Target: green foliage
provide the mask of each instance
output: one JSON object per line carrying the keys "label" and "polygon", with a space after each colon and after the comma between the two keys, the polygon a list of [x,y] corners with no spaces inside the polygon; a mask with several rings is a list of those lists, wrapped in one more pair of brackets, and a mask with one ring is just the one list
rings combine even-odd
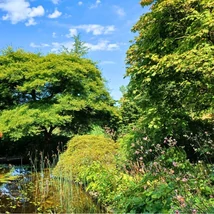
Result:
{"label": "green foliage", "polygon": [[112,116],[117,119],[117,113],[113,105],[114,103],[105,87],[103,79],[100,72],[92,61],[88,59],[80,58],[78,54],[70,54],[63,52],[59,54],[50,54],[43,56],[39,54],[29,53],[19,49],[16,51],[10,48],[3,50],[0,56],[0,129],[4,136],[8,136],[12,139],[19,139],[25,136],[33,136],[41,134],[45,135],[45,141],[49,142],[52,134],[64,135],[65,134],[69,136],[73,133],[82,133],[87,132],[92,124],[99,120],[102,125],[109,124]]}
{"label": "green foliage", "polygon": [[118,172],[115,167],[107,167],[104,165],[98,162],[93,162],[90,166],[80,173],[80,180],[87,184],[86,191],[90,192],[90,193],[93,197],[97,198],[99,202],[106,205],[110,203],[112,200],[112,195],[114,195],[114,192],[118,184],[117,185],[118,179]]}
{"label": "green foliage", "polygon": [[202,213],[207,212],[211,212],[214,206],[213,193],[214,193],[213,184],[213,169],[212,165],[206,165],[201,162],[195,165],[186,160],[186,155],[184,151],[179,150],[174,147],[172,147],[149,164],[148,165],[144,164],[143,160],[139,160],[136,165],[129,165],[129,173],[133,175],[132,182],[128,182],[125,188],[120,188],[118,192],[115,193],[115,198],[113,201],[113,206],[117,208],[117,212],[134,213],[173,213],[177,212],[190,213],[194,211]]}
{"label": "green foliage", "polygon": [[103,136],[91,135],[85,135],[81,136],[75,136],[72,140],[68,142],[68,147],[66,151],[60,156],[60,160],[54,170],[55,175],[60,175],[61,173],[65,176],[71,172],[76,180],[80,179],[83,180],[89,175],[87,173],[89,168],[93,165],[97,163],[101,164],[105,168],[115,168],[115,156],[117,153],[117,144],[112,140]]}
{"label": "green foliage", "polygon": [[104,129],[99,126],[95,125],[94,126],[93,124],[92,129],[89,133],[91,135],[97,135],[100,136],[98,135],[105,136],[105,132]]}
{"label": "green foliage", "polygon": [[[112,212],[133,213],[167,213],[182,212],[189,213],[195,210],[200,213],[211,212],[214,205],[213,195],[214,193],[213,184],[214,180],[213,173],[213,166],[205,164],[201,161],[196,164],[190,163],[186,156],[185,151],[176,145],[176,141],[170,138],[165,140],[166,146],[154,145],[152,151],[146,150],[140,146],[140,142],[132,145],[136,158],[133,162],[120,160],[115,155],[119,157],[123,156],[114,142],[101,136],[94,136],[87,135],[83,136],[76,136],[69,142],[67,151],[60,156],[60,160],[57,166],[54,170],[54,175],[65,177],[71,174],[75,181],[81,182],[86,185],[86,189],[92,196],[97,198],[102,203],[109,207]],[[153,153],[153,158],[148,161],[149,153]],[[147,138],[143,140],[150,142]],[[127,137],[133,139],[131,135]]]}
{"label": "green foliage", "polygon": [[85,43],[81,41],[80,34],[76,35],[74,35],[73,38],[74,42],[73,47],[73,49],[69,50],[69,49],[63,46],[62,48],[62,52],[69,54],[75,54],[80,57],[81,57],[85,56],[88,52],[89,48],[86,47]]}
{"label": "green foliage", "polygon": [[120,210],[121,208],[124,212],[133,213],[143,213],[147,212],[152,213],[164,213],[170,209],[170,205],[172,198],[172,193],[173,189],[171,185],[159,180],[153,176],[148,174],[142,178],[141,182],[137,183],[132,183],[132,185],[128,187],[128,189],[124,194],[116,199],[120,202],[117,205]]}
{"label": "green foliage", "polygon": [[[165,137],[172,136],[177,140],[180,145],[189,147],[190,141],[183,135],[198,134],[198,129],[195,127],[201,127],[200,133],[208,132],[209,127],[213,127],[213,122],[214,66],[214,36],[214,15],[213,11],[214,5],[212,0],[189,0],[185,1],[179,0],[161,0],[153,1],[142,0],[140,4],[145,5],[152,4],[151,11],[140,17],[139,21],[135,25],[132,30],[138,33],[127,53],[127,62],[128,66],[126,75],[130,77],[127,94],[123,97],[126,101],[124,109],[128,109],[131,102],[134,102],[135,109],[140,109],[140,111],[133,119],[138,128],[142,130],[150,139],[152,143],[162,143]],[[187,148],[190,154],[194,152],[193,149]],[[130,112],[127,111],[127,118]]]}
{"label": "green foliage", "polygon": [[14,168],[12,166],[8,166],[10,167],[5,169],[5,166],[0,166],[0,184],[5,183],[7,183],[18,179],[19,176],[17,175],[13,175]]}

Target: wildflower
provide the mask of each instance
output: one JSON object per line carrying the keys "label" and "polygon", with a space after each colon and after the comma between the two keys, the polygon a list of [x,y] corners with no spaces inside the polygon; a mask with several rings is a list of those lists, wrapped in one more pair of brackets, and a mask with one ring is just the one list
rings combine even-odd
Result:
{"label": "wildflower", "polygon": [[157,149],[160,149],[161,147],[160,143],[159,145],[158,143],[156,146]]}
{"label": "wildflower", "polygon": [[182,207],[186,207],[185,200],[183,196],[179,195],[177,195],[176,198],[180,203],[181,208]]}
{"label": "wildflower", "polygon": [[161,151],[162,156],[164,153],[165,155],[165,151]]}
{"label": "wildflower", "polygon": [[197,212],[196,208],[195,210],[194,208],[192,211],[192,214],[196,214]]}
{"label": "wildflower", "polygon": [[135,154],[139,154],[140,153],[137,149],[135,152]]}
{"label": "wildflower", "polygon": [[180,207],[181,206],[182,207],[186,207],[186,204],[185,203],[181,203]]}
{"label": "wildflower", "polygon": [[136,145],[133,143],[130,145],[133,147]]}
{"label": "wildflower", "polygon": [[179,165],[177,163],[173,161],[173,163],[172,163],[174,167],[177,167]]}
{"label": "wildflower", "polygon": [[148,139],[147,135],[146,137],[143,138],[143,140],[147,141]]}
{"label": "wildflower", "polygon": [[140,160],[143,160],[143,157],[139,157]]}
{"label": "wildflower", "polygon": [[176,209],[175,214],[179,214],[181,213],[177,210]]}
{"label": "wildflower", "polygon": [[170,169],[169,174],[174,174],[174,170]]}
{"label": "wildflower", "polygon": [[149,152],[152,152],[152,149],[149,149]]}
{"label": "wildflower", "polygon": [[156,165],[159,163],[155,162],[153,164],[154,166],[158,166]]}
{"label": "wildflower", "polygon": [[183,178],[182,180],[183,182],[187,182],[189,180],[187,178]]}

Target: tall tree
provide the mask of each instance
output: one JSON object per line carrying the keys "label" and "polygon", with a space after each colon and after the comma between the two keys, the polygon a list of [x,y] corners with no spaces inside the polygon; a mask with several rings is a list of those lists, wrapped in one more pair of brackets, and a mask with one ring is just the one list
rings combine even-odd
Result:
{"label": "tall tree", "polygon": [[128,66],[126,75],[130,77],[130,82],[128,86],[129,99],[134,100],[137,105],[142,111],[138,121],[154,142],[163,141],[164,136],[173,136],[178,139],[186,133],[192,132],[195,124],[204,123],[206,118],[206,123],[213,126],[213,107],[214,101],[213,97],[214,91],[214,0],[141,0],[142,6],[151,5],[151,11],[141,16],[139,20],[134,26],[132,31],[139,34],[135,38],[127,53],[127,62]]}
{"label": "tall tree", "polygon": [[73,48],[69,50],[69,49],[63,46],[62,51],[63,52],[69,54],[75,54],[79,56],[80,57],[81,57],[85,56],[88,52],[89,48],[86,46],[85,42],[82,41],[80,37],[80,34],[76,34],[78,35],[74,35],[73,38],[74,42],[73,44]]}
{"label": "tall tree", "polygon": [[44,56],[38,54],[30,53],[20,50],[15,51],[10,48],[3,52],[0,58],[0,109],[0,130],[4,135],[14,139],[18,139],[24,136],[44,134],[45,142],[50,142],[53,131],[57,130],[59,134],[65,130],[71,130],[76,133],[86,130],[94,122],[99,118],[103,119],[102,123],[106,124],[114,114],[115,110],[113,106],[114,104],[105,86],[101,73],[96,66],[91,60],[82,58],[75,54],[68,54],[64,53],[56,54],[52,53]]}

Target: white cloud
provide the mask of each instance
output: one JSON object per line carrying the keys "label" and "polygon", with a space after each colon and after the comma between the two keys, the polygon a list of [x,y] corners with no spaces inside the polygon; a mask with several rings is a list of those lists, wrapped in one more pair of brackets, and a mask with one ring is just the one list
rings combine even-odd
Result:
{"label": "white cloud", "polygon": [[115,11],[118,16],[121,17],[121,18],[125,16],[126,14],[123,8],[122,8],[118,6],[114,6]]}
{"label": "white cloud", "polygon": [[31,42],[30,45],[30,47],[37,48],[43,48],[51,46],[50,45],[45,43],[40,43],[42,44],[38,45],[33,42]]}
{"label": "white cloud", "polygon": [[57,18],[63,14],[56,9],[55,10],[52,14],[49,14],[48,17],[52,19]]}
{"label": "white cloud", "polygon": [[113,61],[101,61],[100,64],[102,65],[113,64],[117,64]]}
{"label": "white cloud", "polygon": [[69,50],[73,49],[74,45],[74,42],[64,42],[60,43],[56,42],[54,42],[50,45],[52,46],[51,50],[52,52],[56,52],[56,53],[60,51],[62,48],[63,47],[67,48]]}
{"label": "white cloud", "polygon": [[119,49],[119,45],[115,43],[109,43],[109,41],[105,40],[101,40],[103,41],[99,41],[97,44],[85,43],[86,47],[88,47],[90,51],[112,51],[117,50]]}
{"label": "white cloud", "polygon": [[53,32],[52,35],[53,38],[57,38],[56,33],[57,32]]}
{"label": "white cloud", "polygon": [[59,2],[59,0],[52,0],[53,5],[54,4],[58,4]]}
{"label": "white cloud", "polygon": [[17,23],[22,21],[26,21],[26,26],[35,25],[36,23],[34,19],[36,17],[43,16],[45,12],[43,7],[40,5],[37,7],[30,7],[30,3],[28,1],[24,0],[1,0],[0,3],[0,8],[1,10],[6,12],[6,15],[3,16],[2,19],[11,21],[12,24],[17,24]]}
{"label": "white cloud", "polygon": [[77,33],[77,29],[73,28],[72,28],[70,29],[69,30],[69,34],[66,35],[67,38],[70,38],[77,35],[78,31]]}
{"label": "white cloud", "polygon": [[119,48],[119,45],[117,44],[108,44],[108,50],[115,50]]}
{"label": "white cloud", "polygon": [[115,31],[115,27],[114,25],[106,26],[99,25],[95,24],[91,24],[87,25],[80,25],[76,26],[73,28],[71,29],[79,29],[83,30],[87,33],[91,33],[90,32],[94,35],[110,34],[111,33],[114,31]]}
{"label": "white cloud", "polygon": [[[85,46],[89,48],[89,51],[114,51],[119,49],[119,45],[115,43],[110,43],[110,42],[106,40],[102,40],[95,44],[89,43],[85,43]],[[30,45],[30,47],[37,48],[43,48],[50,47],[52,52],[59,52],[62,48],[63,47],[70,49],[73,49],[74,42],[72,41],[68,41],[70,42],[53,42],[50,44],[48,44],[42,43],[38,45],[32,42]]]}
{"label": "white cloud", "polygon": [[29,21],[24,24],[27,26],[36,25],[37,24],[33,18],[31,18],[28,20]]}
{"label": "white cloud", "polygon": [[67,19],[73,16],[70,14],[65,13],[63,16],[63,18]]}
{"label": "white cloud", "polygon": [[93,4],[89,7],[90,9],[97,8],[101,3],[101,1],[100,0],[96,0],[95,4]]}
{"label": "white cloud", "polygon": [[84,2],[80,1],[78,3],[79,6],[83,5],[83,3]]}
{"label": "white cloud", "polygon": [[44,8],[41,6],[37,6],[39,7],[34,8],[36,7],[32,7],[30,12],[29,15],[30,17],[43,16],[44,14]]}
{"label": "white cloud", "polygon": [[[119,49],[120,48],[118,43],[111,43],[107,40],[101,40],[94,44],[90,43],[85,43],[85,45],[88,49],[89,47],[89,51],[115,51]],[[74,45],[74,43],[73,41],[69,41],[67,42],[53,42],[50,44],[43,43],[39,44],[36,44],[33,42],[30,43],[30,47],[35,48],[47,48],[47,47],[51,48],[51,51],[54,52],[59,52],[62,48],[63,47],[70,49],[73,49]],[[109,61],[105,61],[101,64],[112,64],[115,62]]]}

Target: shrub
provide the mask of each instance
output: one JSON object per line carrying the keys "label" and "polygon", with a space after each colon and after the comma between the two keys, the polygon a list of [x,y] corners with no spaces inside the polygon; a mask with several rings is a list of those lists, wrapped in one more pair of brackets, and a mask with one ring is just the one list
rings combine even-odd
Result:
{"label": "shrub", "polygon": [[80,136],[76,136],[69,141],[67,150],[60,156],[60,159],[54,171],[54,175],[62,175],[66,177],[66,175],[70,175],[72,172],[72,175],[76,181],[83,179],[82,175],[87,172],[89,167],[93,165],[95,161],[100,164],[105,168],[110,169],[108,168],[113,168],[116,166],[115,161],[115,156],[117,152],[117,144],[112,140],[103,136],[89,135],[84,135]]}

